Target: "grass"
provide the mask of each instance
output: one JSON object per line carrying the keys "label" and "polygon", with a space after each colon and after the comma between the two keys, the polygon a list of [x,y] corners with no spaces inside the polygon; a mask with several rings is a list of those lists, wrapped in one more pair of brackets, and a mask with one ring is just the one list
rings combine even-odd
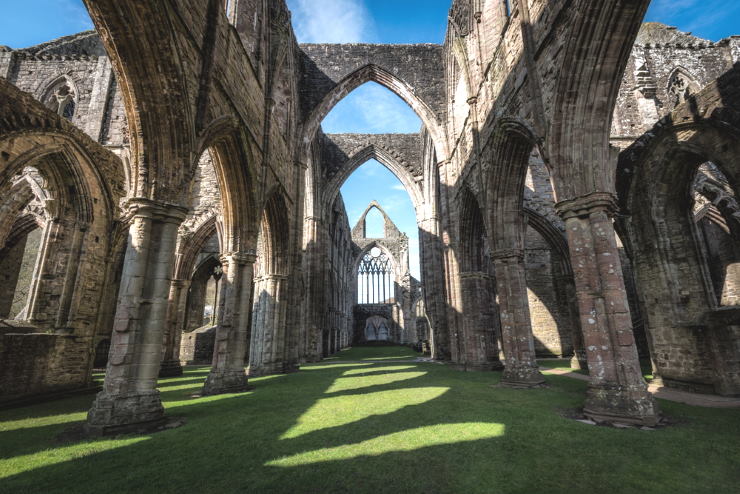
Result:
{"label": "grass", "polygon": [[[407,348],[355,348],[337,355],[344,362],[328,361],[303,367],[300,373],[253,379],[253,392],[194,399],[209,368],[189,367],[183,377],[160,380],[160,387],[168,414],[187,418],[185,426],[157,434],[62,444],[54,438],[76,421],[83,420],[92,398],[88,396],[0,412],[0,493],[233,493],[540,493],[671,493],[736,492],[740,476],[740,414],[735,410],[706,409],[662,401],[661,408],[678,424],[654,431],[624,430],[587,425],[561,417],[559,412],[582,404],[586,383],[559,376],[547,376],[549,389],[517,390],[494,387],[501,373],[464,373],[436,363],[397,362],[409,358]],[[371,362],[384,357],[389,362]]]}
{"label": "grass", "polygon": [[[581,374],[588,375],[588,370],[578,369],[572,369],[570,366],[570,358],[548,358],[546,359],[538,359],[538,363],[540,367],[558,369],[562,369]],[[648,360],[640,360],[640,364],[643,376],[647,381],[653,379],[651,362]]]}

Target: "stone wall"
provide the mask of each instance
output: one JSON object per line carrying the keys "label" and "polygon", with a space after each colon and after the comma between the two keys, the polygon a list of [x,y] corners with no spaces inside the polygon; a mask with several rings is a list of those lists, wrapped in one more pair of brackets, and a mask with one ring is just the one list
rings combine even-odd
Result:
{"label": "stone wall", "polygon": [[89,341],[70,335],[21,333],[7,333],[3,331],[0,341],[0,389],[2,389],[2,402],[25,396],[83,388],[90,384],[90,354]]}

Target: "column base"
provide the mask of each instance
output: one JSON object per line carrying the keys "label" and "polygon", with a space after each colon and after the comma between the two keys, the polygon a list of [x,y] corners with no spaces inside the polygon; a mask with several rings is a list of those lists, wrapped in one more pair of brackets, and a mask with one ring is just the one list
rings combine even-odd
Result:
{"label": "column base", "polygon": [[183,375],[183,369],[181,364],[179,360],[166,360],[161,363],[159,374],[159,377],[177,377]]}
{"label": "column base", "polygon": [[298,372],[300,366],[296,363],[287,363],[277,362],[275,363],[266,363],[256,367],[250,366],[247,372],[249,377],[256,377],[280,374],[284,374]]}
{"label": "column base", "polygon": [[536,364],[529,365],[525,364],[505,364],[503,374],[500,382],[500,386],[515,388],[530,388],[543,386],[546,382],[544,377],[540,372]]}
{"label": "column base", "polygon": [[247,375],[242,369],[241,371],[235,371],[217,372],[211,371],[206,380],[202,389],[202,395],[213,395],[229,393],[241,393],[253,389],[249,385]]}
{"label": "column base", "polygon": [[498,361],[492,362],[470,363],[456,365],[455,367],[460,370],[470,372],[477,372],[496,371],[504,369],[503,363]]}
{"label": "column base", "polygon": [[660,417],[657,405],[653,397],[647,390],[646,385],[630,386],[606,385],[595,385],[591,384],[588,389],[584,406],[584,415],[598,423],[614,423],[653,426],[657,425]]}
{"label": "column base", "polygon": [[113,435],[117,434],[147,432],[161,427],[166,421],[158,389],[144,393],[112,396],[105,391],[99,392],[88,414],[87,422],[84,427],[86,433],[93,436]]}

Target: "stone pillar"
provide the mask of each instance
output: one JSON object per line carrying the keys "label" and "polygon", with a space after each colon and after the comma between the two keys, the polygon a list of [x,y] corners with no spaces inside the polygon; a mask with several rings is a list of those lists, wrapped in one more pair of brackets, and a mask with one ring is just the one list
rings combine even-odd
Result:
{"label": "stone pillar", "polygon": [[465,370],[485,370],[502,369],[502,364],[498,357],[494,320],[495,314],[491,276],[484,272],[476,271],[460,273],[460,279],[462,302],[462,312],[465,355],[462,360]]}
{"label": "stone pillar", "polygon": [[323,220],[315,216],[305,216],[304,221],[304,248],[303,263],[306,286],[303,303],[304,309],[303,325],[304,339],[300,347],[301,358],[308,362],[319,362],[322,358],[320,345],[322,328],[326,325],[325,310],[328,304],[326,294],[326,253],[329,249],[325,247],[328,235]]}
{"label": "stone pillar", "polygon": [[431,358],[438,360],[450,360],[451,355],[450,344],[450,337],[447,324],[445,286],[445,270],[439,268],[446,263],[441,240],[438,218],[430,215],[421,219],[419,223],[419,241],[422,276],[424,283],[424,298],[427,315],[430,324],[429,339]]}
{"label": "stone pillar", "polygon": [[128,244],[124,262],[119,299],[113,326],[110,355],[103,389],[97,396],[88,415],[86,430],[94,434],[108,434],[143,429],[159,425],[164,420],[164,412],[156,385],[162,356],[162,346],[178,227],[185,217],[188,209],[141,198],[129,201],[128,206],[130,220]]}
{"label": "stone pillar", "polygon": [[545,380],[538,368],[536,360],[527,293],[524,259],[524,252],[521,248],[496,251],[492,256],[495,268],[496,283],[499,302],[503,350],[505,359],[501,384],[514,387],[532,387],[544,384]]}
{"label": "stone pillar", "polygon": [[591,379],[583,411],[588,417],[601,422],[620,422],[653,425],[659,420],[657,406],[642,376],[632,329],[631,319],[612,218],[617,209],[616,200],[612,194],[598,192],[557,204],[557,208],[565,223],[572,262],[584,344]]}
{"label": "stone pillar", "polygon": [[294,368],[286,369],[285,349],[286,345],[286,314],[285,293],[287,282],[286,275],[264,275],[261,285],[261,292],[258,296],[254,312],[254,321],[250,351],[249,376],[261,376],[286,372]]}
{"label": "stone pillar", "polygon": [[254,263],[257,256],[253,253],[232,253],[220,257],[224,273],[220,285],[218,325],[216,331],[212,368],[203,387],[203,395],[243,392],[249,389],[247,376],[245,370],[245,358],[248,346],[249,317],[252,300],[252,283],[254,275]]}
{"label": "stone pillar", "polygon": [[164,338],[164,351],[159,376],[162,377],[171,377],[183,375],[183,369],[180,360],[180,347],[181,339],[186,313],[186,309],[187,295],[190,284],[189,280],[179,280],[172,280],[170,289],[167,322]]}

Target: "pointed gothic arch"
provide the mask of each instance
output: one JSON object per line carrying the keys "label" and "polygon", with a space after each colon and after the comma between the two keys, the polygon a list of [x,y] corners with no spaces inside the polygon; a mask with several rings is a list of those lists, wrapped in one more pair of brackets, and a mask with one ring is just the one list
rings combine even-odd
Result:
{"label": "pointed gothic arch", "polygon": [[350,93],[367,82],[376,82],[395,94],[411,107],[421,120],[431,137],[438,159],[443,161],[448,155],[445,134],[439,121],[431,107],[417,95],[414,89],[407,83],[397,77],[387,70],[375,64],[368,64],[358,69],[345,77],[333,87],[315,107],[311,109],[304,123],[303,138],[304,156],[308,157],[308,148],[323,120],[336,105]]}
{"label": "pointed gothic arch", "polygon": [[325,199],[324,204],[328,206],[334,203],[343,184],[356,170],[373,158],[388,169],[403,185],[411,200],[418,216],[418,210],[424,202],[422,191],[411,173],[394,157],[390,151],[376,144],[369,144],[358,151],[339,167],[339,171],[333,178],[325,190],[324,195]]}

